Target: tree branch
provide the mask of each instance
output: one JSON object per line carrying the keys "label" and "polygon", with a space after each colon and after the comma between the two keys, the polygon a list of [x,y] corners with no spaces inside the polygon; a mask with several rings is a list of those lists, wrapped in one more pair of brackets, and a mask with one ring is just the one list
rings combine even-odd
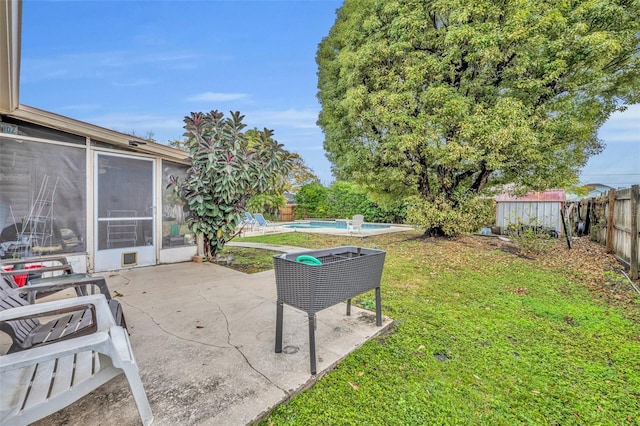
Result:
{"label": "tree branch", "polygon": [[486,169],[486,165],[483,161],[481,164],[481,169],[479,173],[471,187],[471,190],[475,192],[475,193],[479,193],[484,187],[488,181],[488,179],[492,171]]}

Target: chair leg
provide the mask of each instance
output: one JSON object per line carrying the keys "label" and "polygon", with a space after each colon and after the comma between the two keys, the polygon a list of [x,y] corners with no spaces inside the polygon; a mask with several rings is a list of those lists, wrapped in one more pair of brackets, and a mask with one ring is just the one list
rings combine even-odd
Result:
{"label": "chair leg", "polygon": [[122,367],[127,378],[142,421],[145,426],[152,425],[154,418],[142,382],[139,375],[139,372],[135,364],[127,363],[123,363]]}
{"label": "chair leg", "polygon": [[[139,412],[142,421],[145,426],[151,425],[154,419],[142,382],[137,364],[133,355],[127,331],[120,327],[113,327],[111,331],[111,336],[115,352],[119,354],[117,361],[113,365],[122,369],[128,382]],[[117,360],[112,358],[113,362]]]}

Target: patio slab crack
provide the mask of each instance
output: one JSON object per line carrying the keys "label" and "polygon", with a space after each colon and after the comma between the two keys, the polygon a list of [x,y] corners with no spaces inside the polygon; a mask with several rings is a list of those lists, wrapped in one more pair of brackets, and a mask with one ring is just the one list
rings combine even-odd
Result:
{"label": "patio slab crack", "polygon": [[[225,321],[226,339],[226,345],[213,344],[194,339],[188,338],[172,332],[163,327],[151,314],[144,309],[132,304],[124,299],[124,297],[117,297],[117,300],[129,307],[136,309],[150,319],[153,324],[164,333],[175,338],[183,341],[219,349],[235,349],[242,357],[247,366],[253,371],[265,379],[270,384],[282,391],[285,396],[289,396],[290,392],[281,387],[266,375],[254,366],[246,355],[242,350],[242,346],[236,345],[231,342],[231,332],[229,319],[219,303],[211,300],[198,292],[198,296],[208,303],[215,305],[217,309],[223,317]],[[109,274],[109,278],[119,277],[124,281],[122,288],[127,287],[132,279],[120,273]],[[121,293],[116,292],[117,296],[121,296]],[[262,302],[261,305],[267,302]]]}
{"label": "patio slab crack", "polygon": [[168,335],[180,340],[197,344],[203,345],[220,349],[231,349],[235,347],[229,344],[228,346],[218,345],[213,344],[205,342],[198,340],[187,338],[174,333],[170,331],[165,328],[150,314],[143,309],[137,306],[127,302],[121,298],[118,298],[119,301],[129,307],[136,309],[143,314],[148,317],[155,326],[163,332]]}
{"label": "patio slab crack", "polygon": [[229,320],[225,312],[217,302],[208,300],[207,298],[199,294],[205,301],[215,304],[218,310],[225,320],[227,335],[227,344],[231,347],[235,348],[238,353],[242,356],[248,366],[255,372],[264,378],[267,382],[281,390],[285,395],[289,395],[289,392],[288,392],[277,384],[267,376],[255,367],[253,366],[251,362],[241,349],[241,346],[236,345],[231,342],[231,334]]}

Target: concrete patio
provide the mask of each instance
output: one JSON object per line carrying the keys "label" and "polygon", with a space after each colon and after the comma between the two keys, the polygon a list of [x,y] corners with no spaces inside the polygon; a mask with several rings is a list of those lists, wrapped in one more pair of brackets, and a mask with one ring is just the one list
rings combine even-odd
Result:
{"label": "concrete patio", "polygon": [[[304,312],[285,306],[283,353],[274,354],[276,306],[275,274],[273,270],[251,275],[244,274],[218,265],[205,263],[182,263],[118,271],[106,275],[111,292],[117,296],[123,306],[141,376],[155,417],[154,425],[246,425],[257,420],[275,406],[311,385],[344,357],[390,325],[392,320],[384,316],[382,327],[375,327],[375,313],[353,307],[351,317],[345,315],[347,305],[343,303],[318,313],[316,335],[318,375],[310,375],[308,331],[308,319]],[[137,425],[140,420],[126,380],[121,376],[63,410],[36,423],[40,425],[60,424],[75,425]]]}

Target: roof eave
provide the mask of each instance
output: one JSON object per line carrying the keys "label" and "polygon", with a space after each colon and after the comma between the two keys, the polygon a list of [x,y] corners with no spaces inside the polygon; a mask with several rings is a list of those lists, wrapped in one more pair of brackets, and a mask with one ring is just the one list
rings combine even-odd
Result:
{"label": "roof eave", "polygon": [[124,147],[137,152],[156,155],[178,161],[185,162],[188,156],[186,152],[169,146],[153,142],[137,137],[112,130],[32,107],[24,105],[19,105],[19,107],[7,115],[14,118],[73,134],[112,144],[117,147]]}
{"label": "roof eave", "polygon": [[17,109],[19,104],[19,87],[21,44],[21,25],[22,5],[20,0],[5,0],[0,2],[0,112],[6,113],[11,112]]}

